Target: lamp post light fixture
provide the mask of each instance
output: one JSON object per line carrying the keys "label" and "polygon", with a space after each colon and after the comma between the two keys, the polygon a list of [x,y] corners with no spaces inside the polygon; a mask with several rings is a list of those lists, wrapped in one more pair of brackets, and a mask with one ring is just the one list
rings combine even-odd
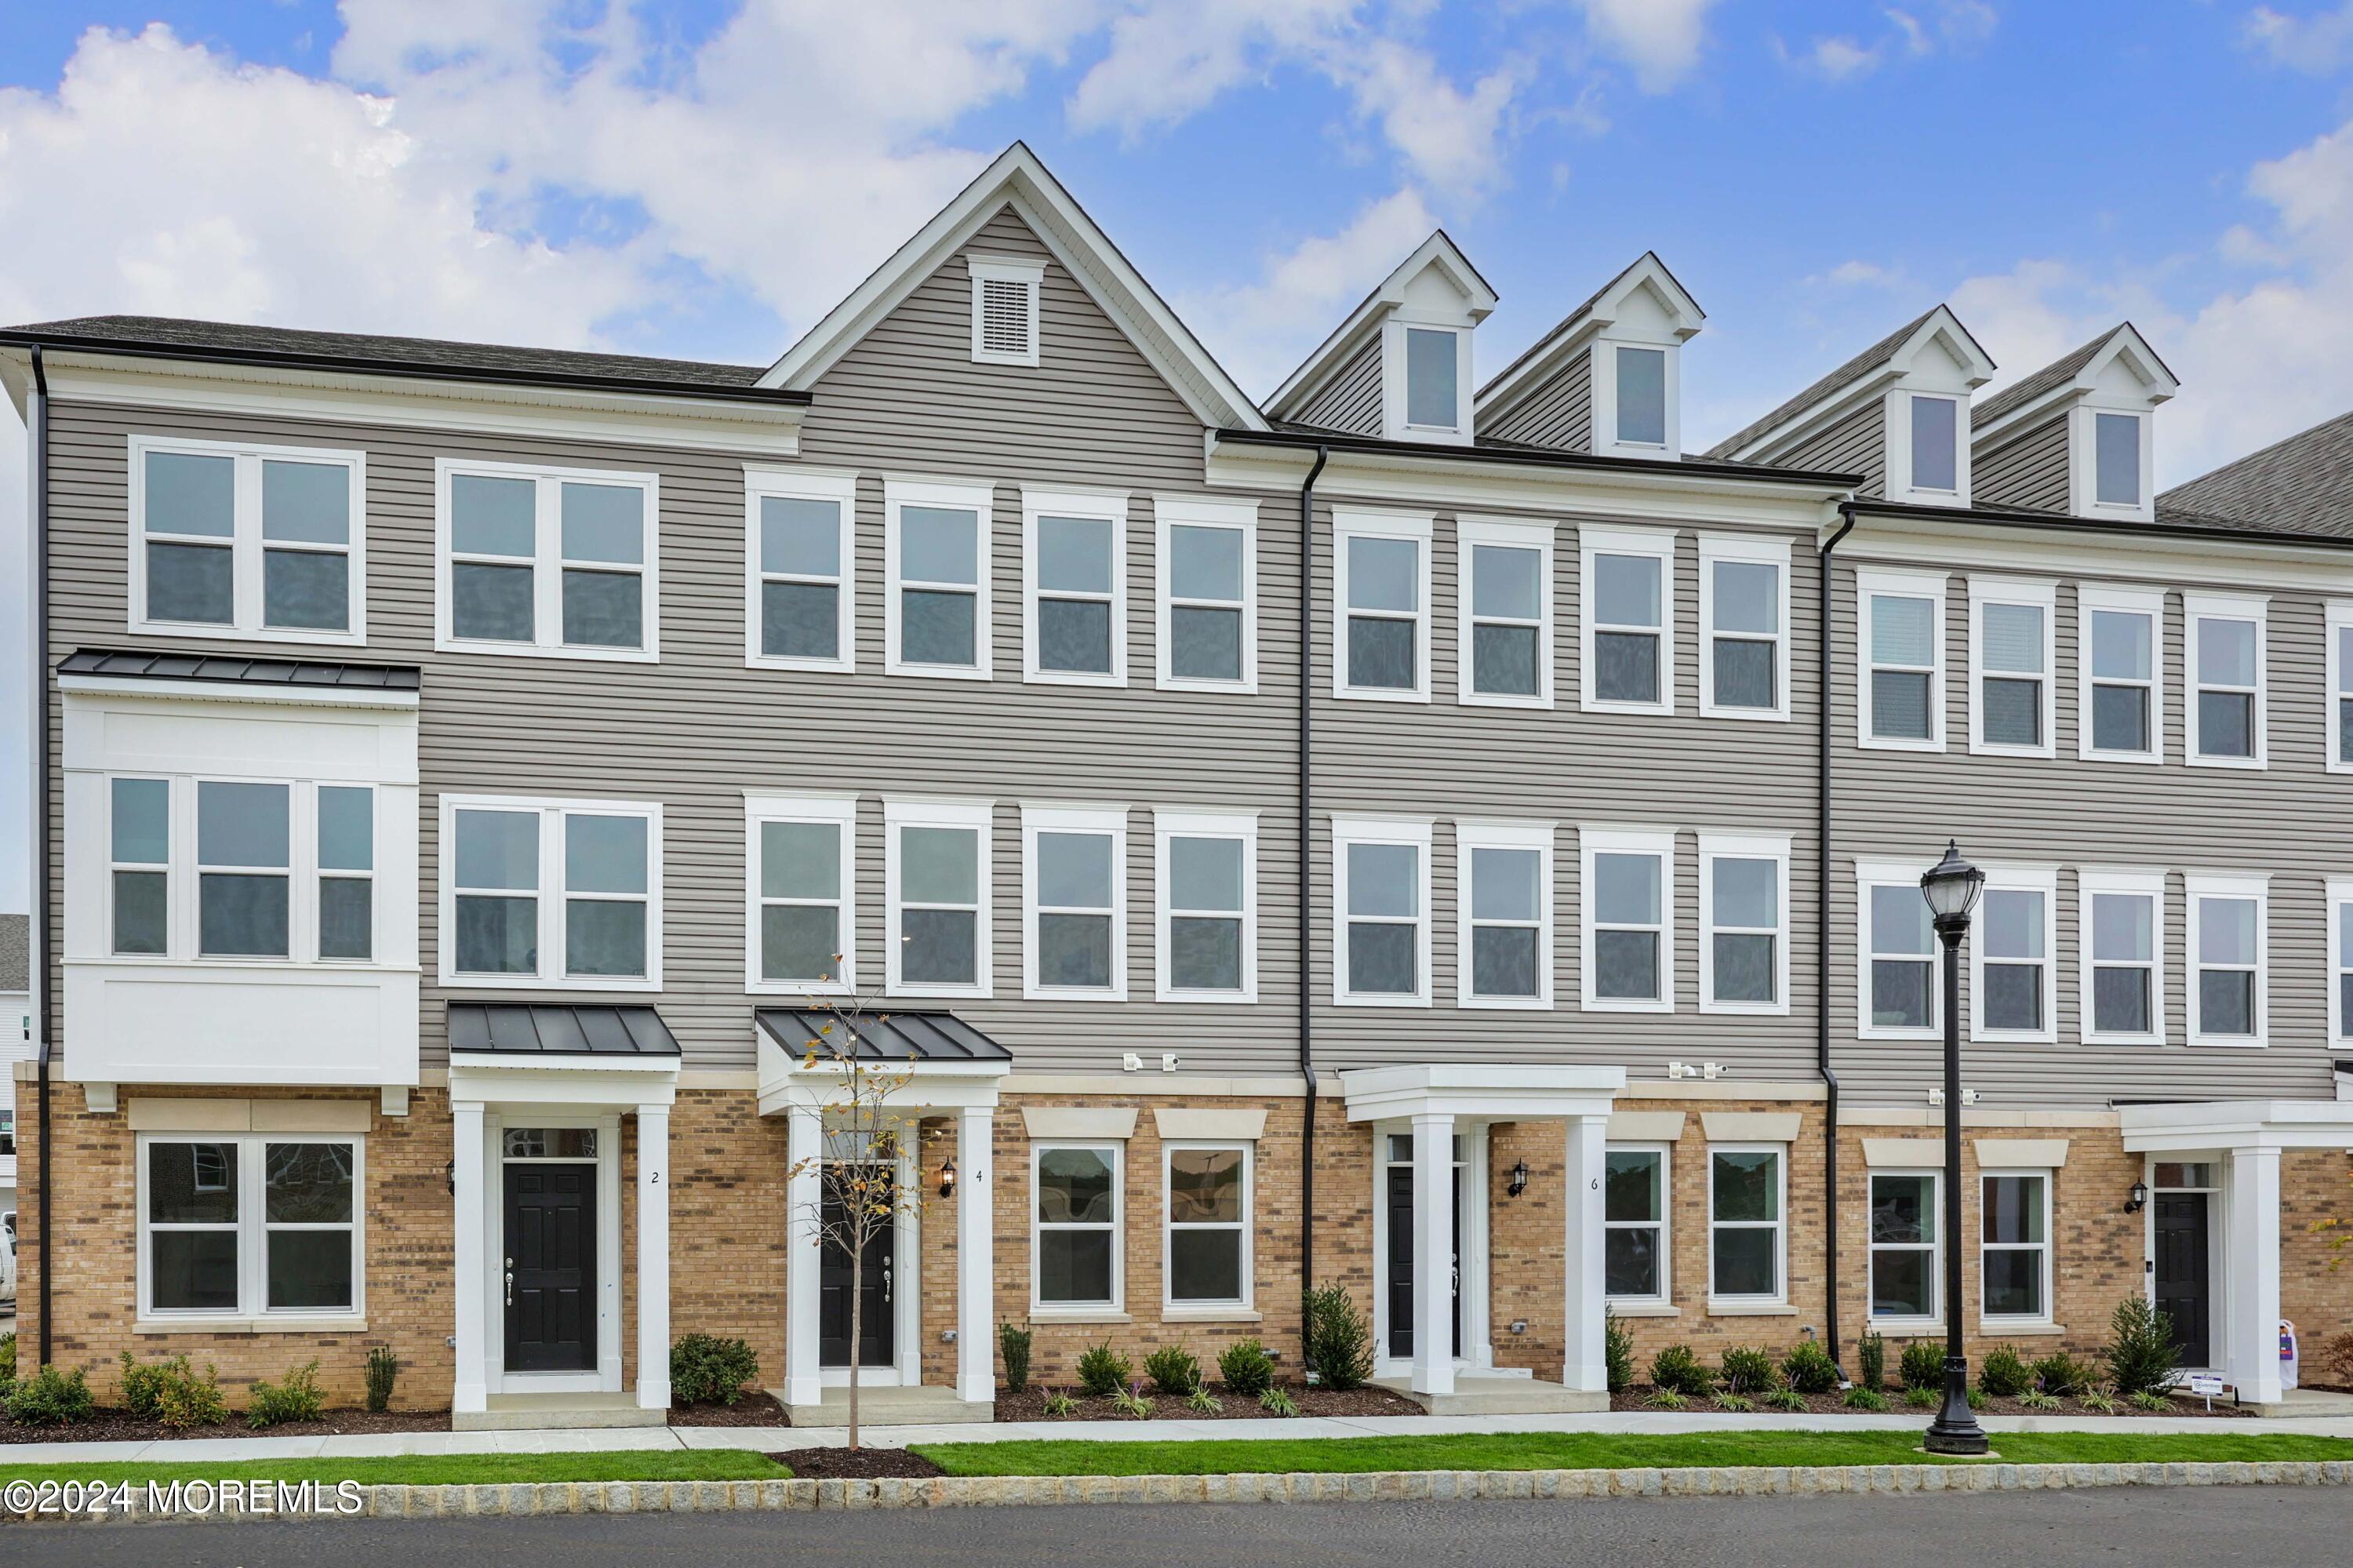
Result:
{"label": "lamp post light fixture", "polygon": [[1944,1306],[1947,1328],[1946,1383],[1944,1404],[1925,1436],[1925,1449],[1934,1455],[1982,1455],[1990,1446],[1967,1401],[1967,1365],[1963,1339],[1961,1109],[1963,1106],[1958,1017],[1958,955],[1986,877],[1983,871],[1959,857],[1956,841],[1950,841],[1943,860],[1923,875],[1921,886],[1942,946],[1945,1068],[1945,1133],[1944,1218],[1946,1276]]}

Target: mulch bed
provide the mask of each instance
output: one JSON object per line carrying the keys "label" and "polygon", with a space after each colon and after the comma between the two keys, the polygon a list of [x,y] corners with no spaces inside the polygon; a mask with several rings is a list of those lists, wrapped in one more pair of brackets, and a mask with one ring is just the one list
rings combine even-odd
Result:
{"label": "mulch bed", "polygon": [[[2203,1400],[2178,1396],[2165,1412],[2144,1412],[2120,1399],[2113,1414],[2117,1420],[2152,1415],[2246,1418],[2256,1414],[2251,1407],[2240,1407],[2218,1399],[2210,1413]],[[1981,1415],[2043,1415],[2098,1418],[2105,1414],[2069,1398],[2057,1410],[2036,1410],[2013,1398],[1988,1397],[1977,1413]],[[1782,1411],[1760,1404],[1752,1414],[1757,1419],[1800,1419],[1815,1415],[1867,1414],[1845,1406],[1842,1393],[1806,1395],[1806,1412]],[[1662,1413],[1649,1402],[1652,1390],[1645,1385],[1611,1395],[1610,1410],[1620,1413]],[[1905,1404],[1900,1389],[1886,1390],[1890,1414],[1917,1414],[1924,1422],[1934,1417],[1934,1408],[1914,1410]],[[1708,1397],[1693,1397],[1680,1414],[1722,1414]]]}
{"label": "mulch bed", "polygon": [[749,1392],[733,1405],[717,1404],[674,1405],[668,1411],[668,1424],[673,1426],[728,1427],[782,1427],[790,1425],[785,1410],[773,1395],[764,1391]]}
{"label": "mulch bed", "polygon": [[[1298,1406],[1301,1416],[1347,1417],[1380,1415],[1420,1415],[1422,1407],[1388,1389],[1367,1386],[1344,1392],[1299,1384],[1281,1384]],[[1044,1409],[1045,1388],[1034,1385],[1019,1393],[999,1393],[994,1405],[997,1422],[1045,1422],[1060,1420],[1129,1420],[1109,1398],[1074,1394],[1077,1411],[1067,1416],[1049,1416]],[[1201,1421],[1269,1418],[1255,1398],[1229,1395],[1214,1383],[1210,1388],[1223,1406],[1217,1414],[1188,1410],[1182,1398],[1148,1393],[1154,1404],[1151,1419]]]}
{"label": "mulch bed", "polygon": [[945,1475],[939,1466],[905,1449],[868,1446],[854,1450],[837,1447],[817,1447],[768,1454],[767,1458],[789,1467],[797,1478],[819,1479],[877,1478],[923,1478]]}
{"label": "mulch bed", "polygon": [[153,1421],[133,1417],[124,1410],[100,1408],[88,1420],[59,1427],[24,1426],[0,1421],[0,1445],[30,1443],[192,1440],[259,1436],[283,1436],[450,1431],[448,1412],[402,1412],[329,1411],[318,1421],[280,1424],[257,1432],[233,1413],[223,1425],[188,1429],[169,1429]]}

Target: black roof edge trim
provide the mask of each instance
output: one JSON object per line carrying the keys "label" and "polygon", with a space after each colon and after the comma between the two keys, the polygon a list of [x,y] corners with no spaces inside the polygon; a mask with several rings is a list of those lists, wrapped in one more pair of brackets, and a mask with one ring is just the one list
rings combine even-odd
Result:
{"label": "black roof edge trim", "polygon": [[1217,440],[1244,443],[1371,453],[1493,463],[1503,465],[1624,473],[1666,472],[1693,478],[1767,482],[1810,488],[1851,491],[1862,482],[1860,475],[1797,470],[1763,465],[1611,457],[1577,452],[1472,445],[1463,446],[1398,441],[1312,430],[1256,431],[1226,427],[1216,431]]}
{"label": "black roof edge trim", "polygon": [[[94,675],[118,679],[302,686],[326,685],[392,692],[421,691],[422,665],[174,650],[80,647],[58,661],[54,674]],[[163,662],[281,666],[290,673],[285,677],[155,670],[154,664]],[[147,669],[95,670],[86,667],[90,662],[125,659],[148,661]],[[374,681],[343,679],[346,672],[384,677]],[[302,679],[304,673],[338,677],[327,682]]]}
{"label": "black roof edge trim", "polygon": [[2088,519],[2057,513],[2034,513],[2000,509],[1944,507],[1857,498],[1857,512],[1915,519],[1959,519],[2000,526],[2081,533],[2119,533],[2146,537],[2187,537],[2216,541],[2341,549],[2353,548],[2353,536],[2295,533],[2274,530],[2130,520]]}
{"label": "black roof edge trim", "polygon": [[73,334],[34,334],[0,330],[0,344],[227,365],[246,364],[421,379],[542,387],[583,391],[625,392],[723,402],[807,406],[815,401],[810,392],[777,387],[731,387],[645,377],[597,376],[462,366],[430,366],[417,362],[274,350],[207,347]]}

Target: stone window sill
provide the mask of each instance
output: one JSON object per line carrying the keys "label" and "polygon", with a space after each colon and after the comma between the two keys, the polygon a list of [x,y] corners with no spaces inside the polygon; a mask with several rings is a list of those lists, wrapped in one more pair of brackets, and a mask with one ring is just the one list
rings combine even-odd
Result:
{"label": "stone window sill", "polygon": [[1262,1314],[1256,1310],[1240,1307],[1183,1307],[1171,1306],[1164,1308],[1160,1315],[1163,1322],[1211,1323],[1257,1323],[1262,1321]]}
{"label": "stone window sill", "polygon": [[283,1333],[316,1334],[364,1332],[368,1325],[364,1317],[358,1317],[285,1316],[191,1319],[142,1317],[134,1320],[133,1332],[143,1334],[254,1335]]}
{"label": "stone window sill", "polygon": [[2021,1319],[2018,1320],[1981,1319],[1978,1330],[1980,1336],[1989,1337],[2010,1336],[2025,1338],[2063,1336],[2067,1331],[2064,1326],[2046,1319]]}
{"label": "stone window sill", "polygon": [[1134,1321],[1132,1315],[1123,1310],[1109,1308],[1062,1309],[1041,1308],[1033,1308],[1029,1314],[1029,1321],[1038,1324],[1126,1324]]}
{"label": "stone window sill", "polygon": [[1744,1317],[1796,1316],[1799,1310],[1794,1304],[1781,1303],[1718,1300],[1711,1298],[1707,1308],[1708,1315],[1715,1317]]}
{"label": "stone window sill", "polygon": [[1620,1318],[1673,1318],[1682,1316],[1680,1308],[1671,1303],[1658,1302],[1629,1302],[1610,1301],[1607,1303],[1607,1311]]}

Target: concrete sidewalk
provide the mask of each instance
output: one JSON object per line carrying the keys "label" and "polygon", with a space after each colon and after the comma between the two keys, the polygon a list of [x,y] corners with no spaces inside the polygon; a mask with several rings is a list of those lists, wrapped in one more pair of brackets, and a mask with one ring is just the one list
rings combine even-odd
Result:
{"label": "concrete sidewalk", "polygon": [[[1646,1412],[1466,1417],[1435,1416],[971,1424],[869,1427],[861,1436],[871,1447],[1033,1439],[1104,1441],[1281,1439],[1551,1432],[1664,1435],[1757,1430],[1923,1430],[1927,1419],[1919,1414],[1828,1415],[1782,1421],[1733,1414]],[[218,1462],[278,1457],[356,1457],[417,1454],[537,1453],[695,1448],[747,1448],[765,1452],[845,1445],[842,1428],[688,1427],[670,1427],[292,1436],[259,1436],[139,1442],[65,1442],[0,1445],[0,1469],[20,1465],[99,1461]],[[1981,1418],[1988,1432],[2286,1433],[2353,1438],[2353,1416],[2219,1421],[2198,1417],[2094,1417],[2041,1415]]]}

